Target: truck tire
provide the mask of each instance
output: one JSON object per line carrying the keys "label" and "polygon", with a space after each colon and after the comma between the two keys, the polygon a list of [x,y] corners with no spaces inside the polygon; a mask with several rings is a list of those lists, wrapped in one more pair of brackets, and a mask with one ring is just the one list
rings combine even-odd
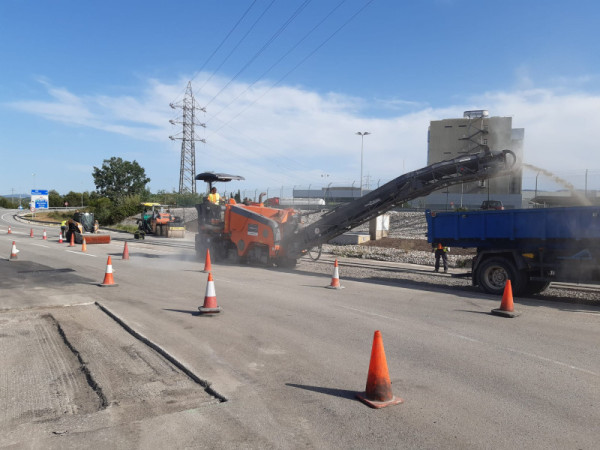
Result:
{"label": "truck tire", "polygon": [[81,244],[83,243],[83,239],[82,235],[78,232],[70,230],[68,230],[66,234],[66,238],[67,242],[71,242],[71,236],[73,236],[73,240],[75,244]]}
{"label": "truck tire", "polygon": [[477,270],[477,278],[480,289],[485,292],[496,295],[502,295],[505,287],[506,281],[510,279],[513,293],[515,295],[521,295],[527,284],[524,274],[517,270],[513,263],[505,258],[498,257],[494,257],[488,259],[481,263]]}

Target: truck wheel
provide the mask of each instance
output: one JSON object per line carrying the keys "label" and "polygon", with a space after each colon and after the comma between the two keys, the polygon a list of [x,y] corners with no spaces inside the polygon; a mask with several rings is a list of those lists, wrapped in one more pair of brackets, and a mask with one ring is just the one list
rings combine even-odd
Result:
{"label": "truck wheel", "polygon": [[499,295],[503,294],[506,281],[510,279],[512,288],[513,294],[518,295],[522,292],[526,283],[523,276],[515,267],[513,263],[503,258],[490,258],[482,263],[478,269],[478,283],[481,290],[490,294]]}

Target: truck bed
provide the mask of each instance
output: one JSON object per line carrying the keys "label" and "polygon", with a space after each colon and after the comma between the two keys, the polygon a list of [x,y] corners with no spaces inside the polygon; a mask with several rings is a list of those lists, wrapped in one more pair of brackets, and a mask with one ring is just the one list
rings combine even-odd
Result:
{"label": "truck bed", "polygon": [[547,247],[561,247],[569,242],[596,240],[600,240],[600,206],[584,206],[580,207],[559,207],[555,208],[454,212],[438,212],[426,211],[429,243],[440,242],[447,246],[470,248],[494,248],[500,246],[522,248],[525,241],[531,245],[542,244]]}

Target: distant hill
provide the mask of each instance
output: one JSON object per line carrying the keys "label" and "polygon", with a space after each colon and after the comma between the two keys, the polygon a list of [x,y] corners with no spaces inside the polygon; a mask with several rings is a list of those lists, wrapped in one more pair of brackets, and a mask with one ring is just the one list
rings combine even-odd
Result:
{"label": "distant hill", "polygon": [[26,193],[28,194],[4,194],[0,195],[1,196],[7,198],[15,198],[17,199],[22,198],[20,199],[26,198],[30,198],[30,194]]}

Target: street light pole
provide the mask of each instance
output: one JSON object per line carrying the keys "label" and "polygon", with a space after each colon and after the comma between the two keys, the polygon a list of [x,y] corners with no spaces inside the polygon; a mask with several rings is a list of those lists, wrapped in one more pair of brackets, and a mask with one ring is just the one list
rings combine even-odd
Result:
{"label": "street light pole", "polygon": [[360,181],[360,197],[362,197],[363,193],[363,158],[364,140],[364,136],[367,135],[372,134],[369,132],[356,132],[356,136],[357,135],[361,136],[361,160]]}

